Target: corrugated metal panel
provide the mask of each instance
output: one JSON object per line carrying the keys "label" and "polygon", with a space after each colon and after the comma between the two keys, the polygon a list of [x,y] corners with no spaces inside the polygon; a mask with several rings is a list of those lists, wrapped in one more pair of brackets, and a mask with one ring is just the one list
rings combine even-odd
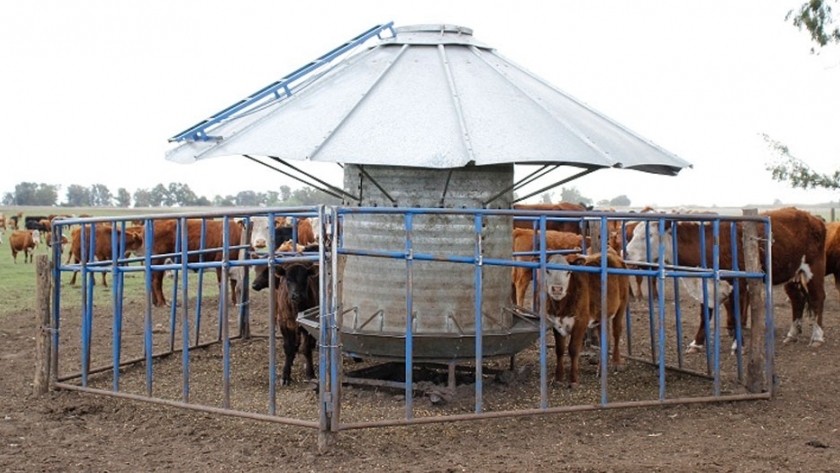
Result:
{"label": "corrugated metal panel", "polygon": [[471,163],[484,166],[505,163],[556,163],[590,167],[619,167],[673,175],[691,164],[643,138],[564,93],[474,39],[468,27],[423,25],[397,29],[397,35],[341,62],[294,93],[292,97],[232,119],[212,131],[223,139],[216,142],[186,142],[167,153],[167,159],[184,162],[211,157],[246,154],[278,157],[283,159],[432,168],[459,168]]}
{"label": "corrugated metal panel", "polygon": [[[405,334],[407,307],[407,273],[406,260],[364,256],[346,256],[340,276],[342,287],[342,311],[352,310],[341,321],[344,351],[382,357],[401,356],[405,348],[398,343],[381,343]],[[508,164],[455,170],[450,177],[449,171],[400,167],[365,166],[366,177],[353,164],[345,167],[345,188],[362,194],[364,207],[387,207],[395,205],[376,188],[371,178],[387,190],[400,207],[420,207],[475,208],[512,181],[513,166]],[[469,343],[463,344],[456,339],[475,335],[475,264],[415,260],[412,264],[411,290],[413,305],[413,329],[417,337],[448,337],[450,343],[416,343],[414,353],[417,359],[434,359],[473,356]],[[476,241],[474,220],[471,215],[415,215],[410,238],[414,254],[474,257]],[[511,354],[522,349],[520,340],[532,341],[536,333],[532,326],[528,331],[530,337],[509,340],[513,321],[503,309],[509,302],[511,286],[510,267],[482,265],[482,314],[483,334],[494,347],[494,354]],[[343,247],[351,249],[404,252],[406,229],[404,215],[348,214],[343,219]],[[511,259],[512,248],[511,217],[487,217],[480,235],[483,258]],[[508,208],[512,197],[510,192],[500,199],[500,206]],[[464,345],[463,353],[453,353],[453,347]],[[443,204],[441,200],[447,180],[449,184]],[[490,342],[494,337],[506,340]]]}

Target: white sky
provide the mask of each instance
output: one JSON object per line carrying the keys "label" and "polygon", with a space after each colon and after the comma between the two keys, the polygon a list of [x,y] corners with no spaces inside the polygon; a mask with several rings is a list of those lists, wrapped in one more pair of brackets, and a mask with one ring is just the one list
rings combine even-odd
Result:
{"label": "white sky", "polygon": [[[3,170],[0,174],[0,194],[22,181],[63,185],[59,198],[64,199],[67,185],[103,183],[111,189],[151,187],[158,183],[185,182],[199,195],[234,194],[241,190],[267,191],[300,184],[240,157],[216,158],[185,166],[164,160],[168,138],[294,70],[376,24],[394,21],[395,26],[437,23],[456,24],[472,28],[477,39],[566,92],[695,165],[674,178],[631,171],[603,170],[569,184],[594,201],[627,194],[634,206],[771,204],[777,198],[787,205],[840,200],[840,192],[792,189],[771,179],[764,165],[775,158],[760,136],[765,133],[789,146],[793,154],[823,173],[840,168],[840,48],[833,47],[811,56],[809,38],[783,19],[786,13],[804,0],[698,1],[521,1],[501,4],[488,1],[436,1],[410,2],[358,0],[352,2],[202,1],[162,2],[58,1],[3,2],[0,8],[0,122]],[[310,168],[338,186],[342,175],[331,167]]]}

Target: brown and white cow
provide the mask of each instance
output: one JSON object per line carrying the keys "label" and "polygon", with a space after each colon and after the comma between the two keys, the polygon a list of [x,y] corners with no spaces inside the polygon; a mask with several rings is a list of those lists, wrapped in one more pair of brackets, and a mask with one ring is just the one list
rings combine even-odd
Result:
{"label": "brown and white cow", "polygon": [[[188,262],[197,262],[201,260],[207,262],[223,260],[223,252],[224,222],[220,220],[207,220],[205,226],[204,249],[217,249],[200,255],[195,254],[188,256]],[[176,232],[178,223],[176,219],[155,220],[153,235],[152,254],[158,255],[170,254],[175,252],[177,239],[181,237]],[[192,252],[201,248],[202,219],[187,219],[187,237],[188,241],[187,250]],[[162,288],[164,276],[164,271],[152,271],[152,285],[153,305],[166,307],[167,303]],[[240,244],[242,225],[233,221],[229,221],[228,242],[229,247],[234,247]],[[237,300],[236,289],[237,277],[230,277],[231,301],[236,304]],[[160,256],[152,259],[152,265],[165,265],[166,256]],[[239,257],[239,249],[229,250],[228,258],[233,261]],[[216,268],[217,278],[220,284],[222,279],[221,268]]]}
{"label": "brown and white cow", "polygon": [[[575,387],[579,382],[580,356],[585,335],[588,328],[599,326],[601,319],[601,294],[602,286],[600,273],[592,273],[567,269],[553,269],[547,268],[545,285],[547,304],[546,312],[554,330],[556,359],[555,380],[562,383],[565,373],[563,361],[565,338],[569,337],[568,349],[570,360],[569,387]],[[622,331],[624,315],[629,301],[629,279],[626,275],[608,274],[607,278],[606,313],[607,320],[612,322],[612,361],[614,369],[619,369],[623,365],[619,345]],[[599,253],[589,255],[553,255],[548,259],[549,264],[566,264],[574,266],[601,267],[603,256]],[[626,269],[625,264],[618,255],[610,252],[607,256],[607,268]]]}
{"label": "brown and white cow", "polygon": [[33,261],[33,255],[37,245],[41,243],[40,234],[37,230],[18,230],[12,232],[9,238],[9,242],[14,262],[16,265],[16,257],[19,252],[24,252],[24,263],[31,262]]}
{"label": "brown and white cow", "polygon": [[[583,246],[583,235],[562,231],[548,230],[546,234],[546,251],[571,250],[576,250],[580,251]],[[524,306],[526,292],[532,280],[532,268],[512,267],[512,282],[513,288],[512,295],[514,303],[520,306]],[[513,253],[533,252],[535,238],[538,246],[540,242],[540,233],[528,228],[514,228],[513,233]],[[520,255],[513,258],[518,261],[535,261],[535,256]]]}
{"label": "brown and white cow", "polygon": [[[821,346],[824,342],[824,333],[822,327],[822,315],[825,296],[824,279],[826,268],[825,240],[826,230],[823,222],[807,212],[791,207],[761,213],[770,218],[773,239],[771,277],[774,284],[783,284],[792,306],[792,323],[784,342],[795,341],[802,328],[802,317],[806,304],[815,320],[810,341],[810,346]],[[707,222],[702,225],[706,243],[706,255],[700,255],[700,222],[679,222],[677,226],[677,261],[680,266],[700,267],[704,258],[707,267],[711,267],[713,252],[713,231],[711,223]],[[659,221],[650,221],[636,227],[633,237],[627,247],[626,261],[646,261],[645,250],[645,227],[649,227],[652,261],[658,261],[659,233]],[[721,269],[732,269],[731,222],[721,221],[719,227],[719,260]],[[727,324],[730,331],[734,330],[734,298],[730,297],[731,285],[726,281],[720,286],[721,299],[727,311]],[[674,224],[666,220],[664,238],[664,262],[671,265],[675,261],[672,235]],[[701,325],[688,350],[695,351],[705,343],[705,318],[701,316]],[[735,222],[738,253],[738,267],[744,271],[742,244],[743,223]],[[747,290],[744,278],[738,280],[741,297],[741,307],[745,309],[747,301]],[[692,295],[702,302],[700,282],[694,277],[685,282],[696,282]],[[759,244],[762,267],[766,271],[764,257],[766,246]],[[758,235],[764,235],[764,224],[759,224]],[[746,316],[742,316],[742,323],[746,323]]]}
{"label": "brown and white cow", "polygon": [[[268,217],[259,216],[249,218],[251,226],[250,241],[250,246],[252,250],[262,250],[266,249],[269,241],[269,224]],[[297,226],[296,230],[298,243],[302,245],[307,245],[316,241],[311,223],[307,218],[302,217],[297,219]],[[292,238],[292,227],[285,224],[292,220],[285,217],[275,217],[274,239],[275,245],[278,246],[284,242]]]}
{"label": "brown and white cow", "polygon": [[840,294],[840,221],[826,223],[826,244],[825,248],[826,258],[826,276],[833,275],[834,277],[835,286]]}
{"label": "brown and white cow", "polygon": [[[78,264],[82,261],[82,244],[85,244],[85,261],[108,261],[113,260],[112,241],[113,227],[109,224],[100,223],[93,226],[95,234],[91,235],[92,230],[90,224],[85,225],[85,241],[82,243],[82,226],[76,227],[71,231],[70,248],[67,264],[73,263]],[[125,237],[125,253],[137,251],[143,246],[143,234],[126,228]],[[93,236],[94,240],[93,259],[90,253],[90,240]],[[102,272],[102,284],[107,288],[106,272]],[[70,284],[75,284],[78,271],[74,271]],[[117,227],[117,242],[121,240],[122,231]],[[117,255],[118,259],[124,255]]]}

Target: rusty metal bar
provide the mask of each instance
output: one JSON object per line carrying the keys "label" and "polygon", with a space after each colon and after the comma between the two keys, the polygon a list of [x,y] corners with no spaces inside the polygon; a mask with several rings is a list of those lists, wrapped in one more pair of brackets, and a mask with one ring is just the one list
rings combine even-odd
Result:
{"label": "rusty metal bar", "polygon": [[487,412],[479,414],[460,414],[448,416],[414,418],[410,420],[406,419],[399,419],[348,423],[340,425],[340,430],[347,430],[377,427],[403,426],[407,425],[488,419],[555,414],[559,413],[578,412],[639,407],[646,407],[680,405],[706,403],[742,401],[766,399],[771,399],[770,393],[760,393],[758,394],[741,394],[717,397],[711,396],[692,398],[678,398],[662,400],[636,401],[631,401],[610,403],[606,405],[596,404],[556,407],[541,409],[532,409],[509,411]]}
{"label": "rusty metal bar", "polygon": [[182,402],[150,397],[122,392],[115,392],[93,388],[88,388],[66,383],[56,383],[56,388],[83,392],[126,399],[179,408],[187,409],[221,415],[292,425],[313,428],[318,428],[318,423],[313,421],[307,421],[290,418],[272,416],[264,414],[260,414],[184,403]]}
{"label": "rusty metal bar", "polygon": [[[152,360],[162,358],[182,352],[182,348],[178,348],[173,351],[167,351],[151,355]],[[119,364],[120,368],[141,362],[146,361],[146,357],[144,354],[143,356],[124,361]],[[95,374],[108,371],[113,370],[113,365],[105,365],[88,370],[88,374]],[[77,372],[59,377],[56,381],[65,381],[79,377],[83,374],[80,372]],[[217,339],[212,341],[190,346],[190,350],[197,348],[204,348],[220,342]]]}

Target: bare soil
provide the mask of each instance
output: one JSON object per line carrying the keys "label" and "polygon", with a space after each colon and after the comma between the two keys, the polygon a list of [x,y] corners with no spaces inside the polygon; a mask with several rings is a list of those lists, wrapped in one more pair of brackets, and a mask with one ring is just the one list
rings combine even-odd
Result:
{"label": "bare soil", "polygon": [[[605,410],[439,424],[343,431],[329,451],[318,452],[315,429],[240,419],[63,390],[37,397],[32,394],[35,323],[31,311],[9,314],[0,325],[0,471],[449,471],[840,471],[840,319],[840,306],[833,281],[828,281],[824,323],[827,343],[818,349],[806,346],[810,326],[798,343],[777,346],[778,390],[772,400]],[[257,337],[231,343],[231,404],[240,410],[267,413],[267,338]],[[484,378],[485,410],[537,407],[539,399],[538,350],[536,346],[520,355],[511,376]],[[391,390],[349,386],[344,391],[342,414],[345,421],[399,418],[405,413],[402,394]],[[190,402],[221,407],[221,347],[217,345],[191,353]],[[428,390],[413,398],[416,417],[471,412],[474,408],[474,381],[467,372],[455,392],[447,392],[430,377]],[[625,370],[610,374],[610,400],[657,399],[656,369],[638,360],[627,360]],[[302,377],[301,360],[295,362],[295,384],[278,388],[277,414],[308,420],[317,419],[316,396]],[[584,362],[582,386],[574,392],[556,383],[549,386],[549,405],[599,403],[595,363]],[[179,354],[155,363],[155,396],[181,400],[181,358]],[[125,305],[124,358],[142,354],[142,302],[132,300]],[[75,361],[62,365],[62,374],[78,369],[78,313],[62,311],[62,356]],[[692,376],[668,374],[668,397],[711,395],[711,381]],[[642,359],[651,358],[646,306],[634,301],[633,354]],[[109,362],[111,325],[100,322],[94,329],[93,366]],[[775,293],[776,340],[781,341],[789,326],[790,310],[782,290]],[[122,369],[121,391],[143,394],[145,367]],[[723,354],[723,393],[744,392],[736,380],[733,357]],[[154,324],[162,324],[154,338],[157,349],[168,344],[168,310],[156,309]],[[686,299],[683,341],[687,343],[696,328],[696,306]],[[265,301],[255,297],[254,333],[264,332]],[[110,390],[113,380],[107,373],[90,377],[89,385]],[[690,355],[685,362],[698,370],[704,366],[702,355]],[[201,329],[212,335],[218,328],[211,314]],[[490,360],[486,367],[504,369],[506,360]],[[444,403],[432,403],[436,390],[446,398]],[[208,298],[208,314],[215,312],[213,296]],[[670,346],[667,357],[674,362],[677,352]],[[548,372],[554,369],[553,355],[549,355]],[[347,370],[359,367],[346,359]],[[278,364],[283,359],[278,343]]]}

